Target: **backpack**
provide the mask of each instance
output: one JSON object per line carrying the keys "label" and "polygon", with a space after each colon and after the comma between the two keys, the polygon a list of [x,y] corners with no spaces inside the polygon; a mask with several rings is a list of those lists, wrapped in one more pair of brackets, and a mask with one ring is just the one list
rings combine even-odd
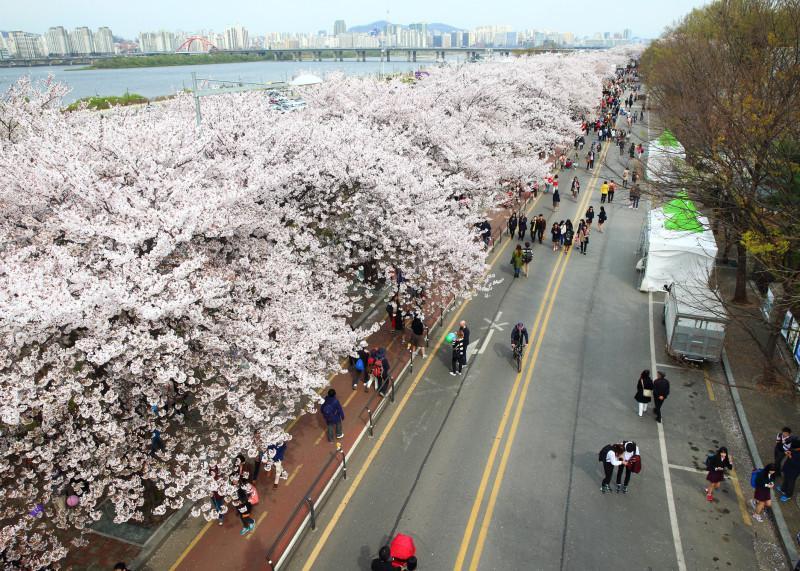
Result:
{"label": "backpack", "polygon": [[320,410],[323,415],[326,419],[332,417],[334,413],[334,407],[332,401],[326,401],[322,406]]}
{"label": "backpack", "polygon": [[756,488],[757,486],[756,482],[758,478],[763,471],[763,469],[754,469],[751,473],[750,484],[752,488]]}
{"label": "backpack", "polygon": [[607,444],[601,449],[599,453],[598,459],[601,463],[606,461],[607,454],[611,451],[613,447],[611,444]]}
{"label": "backpack", "polygon": [[713,453],[709,453],[705,459],[704,463],[706,470],[711,470],[712,467],[711,464],[712,461],[716,455]]}
{"label": "backpack", "polygon": [[371,366],[371,373],[375,378],[381,379],[383,375],[383,364],[381,359],[371,358],[372,363]]}
{"label": "backpack", "polygon": [[532,260],[532,251],[528,249],[524,250],[523,251],[523,261],[526,263],[530,263]]}

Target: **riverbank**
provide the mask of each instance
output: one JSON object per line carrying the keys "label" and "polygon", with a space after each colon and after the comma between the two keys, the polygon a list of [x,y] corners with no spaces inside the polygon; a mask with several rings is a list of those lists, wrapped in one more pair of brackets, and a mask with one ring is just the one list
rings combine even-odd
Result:
{"label": "riverbank", "polygon": [[[197,65],[260,62],[295,61],[292,52],[282,52],[263,54],[238,54],[214,52],[200,54],[182,53],[130,56],[122,56],[99,60],[92,65],[73,68],[68,71],[100,70]],[[331,51],[321,51],[321,58],[335,60],[339,55]],[[345,59],[356,59],[358,54],[354,51],[344,51],[340,56]],[[379,50],[367,50],[367,56],[373,56],[379,55]]]}

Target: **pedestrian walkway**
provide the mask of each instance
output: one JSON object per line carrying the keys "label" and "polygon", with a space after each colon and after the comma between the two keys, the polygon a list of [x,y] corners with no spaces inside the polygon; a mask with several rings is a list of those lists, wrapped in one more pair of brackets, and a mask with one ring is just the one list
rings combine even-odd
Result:
{"label": "pedestrian walkway", "polygon": [[[143,569],[171,569],[190,570],[219,569],[234,570],[263,569],[267,560],[277,563],[301,527],[308,522],[311,504],[316,504],[326,493],[332,480],[342,478],[343,460],[363,438],[369,438],[369,423],[378,423],[376,412],[384,399],[373,388],[367,393],[360,382],[356,390],[351,389],[356,372],[351,369],[332,378],[330,383],[345,411],[343,426],[344,437],[331,444],[327,441],[325,424],[321,414],[303,414],[286,428],[291,435],[283,464],[289,479],[281,480],[277,489],[272,489],[273,474],[261,472],[255,484],[261,501],[252,511],[257,524],[250,534],[240,537],[241,524],[234,511],[230,509],[221,527],[216,521],[205,523],[190,519],[143,564]],[[367,340],[369,348],[385,347],[390,366],[390,375],[396,382],[405,369],[420,365],[421,357],[417,354],[412,365],[408,348],[408,324],[404,332],[393,331],[388,320]],[[425,321],[428,331],[432,331],[445,320],[449,300],[426,300]],[[492,230],[492,245],[503,244],[504,213],[497,212],[489,219]],[[380,320],[386,317],[384,310],[385,302],[378,300],[374,310]],[[393,398],[390,390],[385,399]]]}

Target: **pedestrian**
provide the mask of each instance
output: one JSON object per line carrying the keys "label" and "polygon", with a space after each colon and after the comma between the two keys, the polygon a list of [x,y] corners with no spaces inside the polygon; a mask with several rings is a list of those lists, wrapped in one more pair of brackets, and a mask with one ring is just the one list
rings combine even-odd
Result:
{"label": "pedestrian", "polygon": [[551,231],[553,247],[553,252],[559,251],[560,243],[560,225],[558,222],[554,222],[553,227],[552,225]]}
{"label": "pedestrian", "polygon": [[608,202],[609,204],[613,202],[613,200],[616,188],[616,184],[614,181],[610,181],[608,187]]}
{"label": "pedestrian", "polygon": [[656,417],[656,421],[660,423],[662,420],[661,409],[670,392],[670,385],[668,380],[663,372],[658,371],[657,376],[653,383],[654,409]]}
{"label": "pedestrian", "polygon": [[637,382],[635,397],[634,397],[638,404],[638,416],[642,417],[643,413],[647,411],[647,405],[651,402],[653,394],[653,381],[650,376],[650,371],[646,369],[642,371]]}
{"label": "pedestrian", "polygon": [[800,472],[800,439],[792,438],[789,443],[790,448],[786,453],[786,459],[782,467],[782,483],[778,490],[781,492],[780,502],[786,502],[792,497],[794,490],[795,482]]}
{"label": "pedestrian", "polygon": [[707,501],[713,502],[713,492],[719,488],[724,478],[724,470],[734,469],[726,447],[720,447],[716,453],[709,455],[706,459],[705,466],[708,473],[706,479],[709,483],[708,487],[704,489]]}
{"label": "pedestrian", "polygon": [[373,559],[371,563],[371,571],[395,571],[397,568],[392,565],[391,558],[391,551],[389,545],[385,545],[380,548],[377,558]]}
{"label": "pedestrian", "polygon": [[635,145],[634,143],[631,143],[629,149],[629,158],[631,159],[635,158],[635,154],[636,150]]}
{"label": "pedestrian", "polygon": [[157,451],[166,451],[166,447],[161,437],[161,432],[156,427],[152,431],[151,440],[150,455],[154,457]]}
{"label": "pedestrian", "polygon": [[543,235],[546,230],[547,222],[542,213],[540,213],[536,220],[536,236],[539,244],[542,244]]}
{"label": "pedestrian", "polygon": [[404,331],[404,320],[405,318],[403,309],[398,302],[395,305],[394,326],[394,330],[400,332]]}
{"label": "pedestrian", "polygon": [[587,226],[587,228],[591,228],[592,223],[595,216],[595,212],[594,211],[593,206],[589,206],[585,214],[585,218]]}
{"label": "pedestrian", "polygon": [[594,152],[595,151],[591,150],[587,153],[587,170],[593,170],[594,166]]}
{"label": "pedestrian", "polygon": [[528,219],[523,212],[518,219],[518,240],[524,240],[528,225]]}
{"label": "pedestrian", "polygon": [[788,427],[783,427],[781,431],[776,436],[774,451],[774,463],[776,470],[776,474],[780,475],[783,461],[787,458],[787,453],[791,450],[792,430]]}
{"label": "pedestrian", "polygon": [[552,200],[553,204],[553,209],[554,211],[558,211],[560,203],[560,195],[558,189],[554,189]]}
{"label": "pedestrian", "polygon": [[599,460],[603,463],[604,475],[601,485],[601,493],[611,492],[610,483],[613,473],[615,467],[624,465],[623,456],[625,451],[624,446],[620,443],[606,445],[601,450],[599,456]]}
{"label": "pedestrian", "polygon": [[775,464],[769,464],[757,472],[755,477],[754,496],[750,503],[754,508],[753,518],[759,522],[763,522],[764,518],[762,514],[765,508],[771,508],[771,492],[775,485],[774,481],[778,471]]}
{"label": "pedestrian", "polygon": [[637,170],[633,170],[631,174],[631,180],[633,185],[636,185],[638,181],[639,177],[639,174]]}
{"label": "pedestrian", "polygon": [[412,354],[412,358],[416,355],[417,351],[421,351],[422,358],[425,359],[425,341],[424,337],[425,327],[421,316],[419,312],[414,312],[411,324],[411,336],[409,344],[409,349]]}
{"label": "pedestrian", "polygon": [[326,423],[327,429],[327,436],[328,442],[334,442],[334,429],[335,431],[335,437],[341,439],[344,435],[342,429],[342,422],[345,417],[343,409],[336,396],[336,392],[332,387],[328,392],[320,409]]}
{"label": "pedestrian", "polygon": [[578,242],[581,254],[586,255],[589,239],[589,229],[586,224],[585,220],[581,219],[579,223],[578,230],[576,234],[576,238]]}
{"label": "pedestrian", "polygon": [[[631,441],[623,441],[624,452],[622,457],[623,463],[617,467],[616,484],[616,493],[627,493],[631,476],[631,472],[635,470],[635,465],[641,462],[640,452],[636,443]],[[624,471],[624,484],[622,478]]]}
{"label": "pedestrian", "polygon": [[600,210],[598,216],[598,230],[601,234],[603,231],[602,229],[607,219],[607,215],[604,206],[600,206]]}
{"label": "pedestrian", "polygon": [[377,390],[381,396],[385,396],[386,387],[389,379],[389,363],[387,354],[385,348],[378,348],[372,356],[371,370],[371,374],[374,379]]}
{"label": "pedestrian", "polygon": [[573,199],[577,200],[578,195],[580,191],[580,183],[577,176],[575,176],[572,181],[571,186],[571,191]]}
{"label": "pedestrian", "polygon": [[606,203],[608,196],[609,189],[609,185],[607,181],[604,180],[602,185],[600,189],[601,193],[601,204],[602,204]]}
{"label": "pedestrian", "polygon": [[565,221],[561,220],[559,224],[559,246],[563,246],[565,237],[566,229],[566,225]]}
{"label": "pedestrian", "polygon": [[640,197],[640,189],[638,184],[634,184],[631,189],[629,194],[631,203],[629,208],[638,209],[639,205]]}
{"label": "pedestrian", "polygon": [[456,337],[452,345],[452,367],[450,373],[453,376],[462,374],[462,370],[464,363],[465,357],[464,334],[460,330],[456,332]]}
{"label": "pedestrian", "polygon": [[463,333],[464,339],[464,343],[465,357],[469,356],[468,355],[468,349],[470,342],[470,331],[465,320],[461,320],[459,326],[460,324],[459,330]]}
{"label": "pedestrian", "polygon": [[566,255],[569,251],[573,243],[574,233],[572,225],[571,220],[567,220],[566,230],[564,236],[564,254]]}
{"label": "pedestrian", "polygon": [[418,561],[416,557],[416,548],[412,537],[399,532],[393,539],[390,544],[390,557],[395,569],[399,571],[415,571],[418,566]]}
{"label": "pedestrian", "polygon": [[620,137],[618,141],[619,153],[619,157],[623,157],[624,153],[624,149],[625,143],[624,137]]}
{"label": "pedestrian", "polygon": [[513,211],[507,223],[508,231],[510,237],[514,237],[518,221],[517,213]]}
{"label": "pedestrian", "polygon": [[643,145],[640,143],[637,147],[636,152],[637,150],[637,156],[639,160],[641,160],[643,155],[644,151]]}
{"label": "pedestrian", "polygon": [[551,177],[547,177],[546,179],[545,177],[544,192],[545,194],[549,193],[552,189],[553,182],[553,178]]}
{"label": "pedestrian", "polygon": [[252,504],[246,500],[238,499],[240,500],[235,501],[234,506],[239,514],[240,519],[242,523],[242,530],[240,531],[240,535],[245,535],[253,530],[255,525],[255,521],[252,516]]}
{"label": "pedestrian", "polygon": [[267,447],[267,459],[271,462],[274,473],[273,489],[277,489],[281,478],[288,479],[288,474],[283,467],[283,463],[287,446],[287,442],[283,442],[277,445],[273,443]]}
{"label": "pedestrian", "polygon": [[386,312],[390,330],[393,331],[396,325],[395,321],[396,315],[396,298],[391,298],[388,302],[385,309]]}
{"label": "pedestrian", "polygon": [[523,256],[521,246],[518,244],[512,254],[512,257],[510,263],[512,264],[514,272],[514,278],[518,278],[520,274],[520,271],[523,265]]}
{"label": "pedestrian", "polygon": [[529,265],[533,257],[533,253],[530,242],[525,242],[525,246],[522,250],[523,260],[523,268],[525,277],[527,278],[529,274]]}
{"label": "pedestrian", "polygon": [[356,373],[352,385],[352,389],[356,391],[359,378],[361,378],[363,383],[365,392],[368,392],[368,386],[369,376],[368,363],[370,354],[368,348],[368,344],[364,339],[360,342],[355,365]]}
{"label": "pedestrian", "polygon": [[533,197],[536,198],[538,197],[539,185],[538,179],[537,181],[536,179],[533,183],[532,187]]}
{"label": "pedestrian", "polygon": [[629,169],[626,167],[623,172],[622,177],[623,184],[623,188],[627,188],[627,184],[630,173]]}

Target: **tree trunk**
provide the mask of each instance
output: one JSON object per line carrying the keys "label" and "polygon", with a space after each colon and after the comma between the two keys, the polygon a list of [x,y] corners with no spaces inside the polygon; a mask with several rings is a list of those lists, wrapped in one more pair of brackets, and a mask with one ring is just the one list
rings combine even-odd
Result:
{"label": "tree trunk", "polygon": [[763,354],[764,354],[764,361],[761,382],[765,385],[774,385],[777,381],[775,361],[775,355],[777,348],[777,344],[779,335],[778,331],[772,328],[767,339]]}
{"label": "tree trunk", "polygon": [[743,243],[739,240],[737,243],[737,261],[736,284],[733,302],[743,304],[748,303],[747,286],[747,252]]}

